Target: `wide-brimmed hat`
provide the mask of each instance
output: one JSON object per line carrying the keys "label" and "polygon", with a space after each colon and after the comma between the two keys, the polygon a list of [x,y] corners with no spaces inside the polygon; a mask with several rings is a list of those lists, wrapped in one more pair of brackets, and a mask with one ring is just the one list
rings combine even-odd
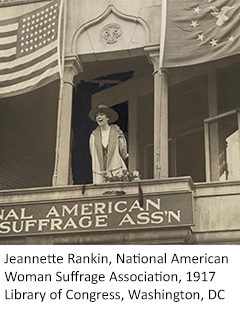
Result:
{"label": "wide-brimmed hat", "polygon": [[118,118],[118,113],[113,110],[110,108],[105,104],[99,104],[97,108],[93,109],[89,112],[89,118],[94,121],[96,121],[96,114],[98,113],[102,113],[106,114],[109,118],[109,123],[111,123],[115,122]]}

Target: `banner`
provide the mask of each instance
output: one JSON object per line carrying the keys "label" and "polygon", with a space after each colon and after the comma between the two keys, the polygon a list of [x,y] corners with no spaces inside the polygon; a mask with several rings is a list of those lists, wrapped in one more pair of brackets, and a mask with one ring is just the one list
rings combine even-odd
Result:
{"label": "banner", "polygon": [[60,78],[58,39],[59,17],[59,1],[53,1],[52,3],[14,19],[0,21],[0,98],[11,96],[31,91],[47,84],[52,81]]}
{"label": "banner", "polygon": [[131,229],[182,227],[194,225],[192,199],[192,192],[178,192],[170,194],[158,193],[145,194],[143,201],[139,200],[139,195],[126,195],[114,197],[109,196],[88,198],[84,198],[34,203],[8,205],[0,207],[0,237],[12,236],[68,233],[81,232],[117,231]]}
{"label": "banner", "polygon": [[163,67],[173,67],[191,65],[211,61],[240,53],[240,25],[239,21],[240,11],[240,2],[236,0],[170,0],[167,1],[166,34],[165,47],[163,61]]}

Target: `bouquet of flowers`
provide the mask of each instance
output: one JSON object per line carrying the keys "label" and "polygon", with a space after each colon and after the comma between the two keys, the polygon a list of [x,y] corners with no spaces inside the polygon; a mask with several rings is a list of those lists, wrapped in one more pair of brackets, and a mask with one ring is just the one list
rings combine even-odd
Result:
{"label": "bouquet of flowers", "polygon": [[123,171],[116,174],[117,175],[105,176],[106,183],[107,182],[124,182],[135,181],[139,181],[140,179],[140,175],[138,171],[136,171],[130,172],[129,170],[125,169]]}

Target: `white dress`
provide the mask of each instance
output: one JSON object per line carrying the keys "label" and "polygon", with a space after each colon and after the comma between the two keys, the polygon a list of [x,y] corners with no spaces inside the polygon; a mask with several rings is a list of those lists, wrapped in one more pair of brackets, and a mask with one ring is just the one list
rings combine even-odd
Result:
{"label": "white dress", "polygon": [[127,169],[124,160],[129,156],[127,153],[127,146],[125,138],[123,133],[117,125],[110,125],[110,129],[106,155],[105,156],[102,143],[102,139],[100,127],[97,127],[92,133],[90,137],[90,151],[92,159],[92,163],[93,183],[104,183],[105,181],[104,176],[111,176],[115,175],[125,169]]}

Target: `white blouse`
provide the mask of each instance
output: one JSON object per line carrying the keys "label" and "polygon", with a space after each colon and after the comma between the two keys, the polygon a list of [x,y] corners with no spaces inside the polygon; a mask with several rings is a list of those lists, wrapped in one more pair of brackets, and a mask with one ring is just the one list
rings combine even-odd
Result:
{"label": "white blouse", "polygon": [[104,131],[101,130],[102,144],[105,148],[107,147],[109,139],[110,127],[106,130]]}

